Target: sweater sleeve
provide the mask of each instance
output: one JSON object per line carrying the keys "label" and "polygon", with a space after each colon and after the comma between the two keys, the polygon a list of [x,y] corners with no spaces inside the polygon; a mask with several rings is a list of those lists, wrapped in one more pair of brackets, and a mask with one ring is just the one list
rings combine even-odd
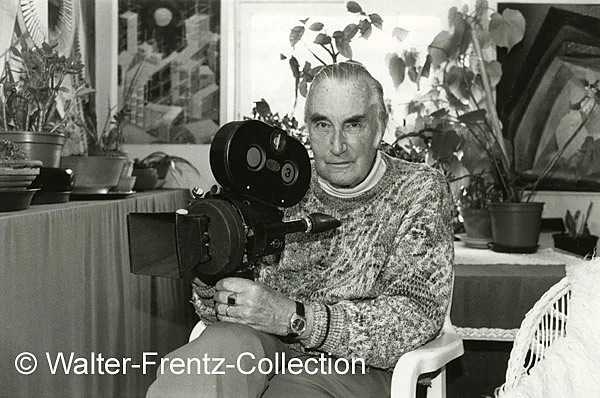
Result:
{"label": "sweater sleeve", "polygon": [[416,177],[407,183],[408,199],[405,206],[404,216],[394,240],[394,252],[389,256],[378,277],[377,297],[363,300],[343,301],[328,305],[330,315],[329,323],[325,303],[311,303],[314,310],[312,332],[304,343],[305,347],[320,346],[320,350],[335,356],[350,358],[363,358],[367,365],[382,368],[391,368],[402,354],[422,345],[436,336],[442,326],[451,293],[454,254],[452,226],[452,201],[447,182],[439,173],[426,172],[424,177]]}

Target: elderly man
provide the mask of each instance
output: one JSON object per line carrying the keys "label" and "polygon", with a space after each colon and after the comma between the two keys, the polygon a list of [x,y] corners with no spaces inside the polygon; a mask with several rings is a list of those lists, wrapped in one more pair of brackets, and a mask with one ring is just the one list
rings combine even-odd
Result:
{"label": "elderly man", "polygon": [[[452,203],[447,183],[439,173],[425,165],[410,163],[389,157],[377,150],[388,120],[381,85],[358,63],[341,63],[324,67],[312,82],[306,101],[305,118],[314,155],[313,179],[309,191],[300,203],[285,214],[290,217],[316,212],[331,214],[342,221],[340,229],[319,235],[290,235],[280,261],[263,265],[257,281],[229,277],[219,281],[214,289],[198,285],[193,293],[196,309],[203,319],[215,320],[198,339],[169,354],[167,358],[219,357],[229,366],[217,374],[209,367],[191,374],[159,370],[157,380],[150,388],[147,397],[382,397],[390,395],[391,369],[400,356],[434,338],[441,328],[451,292],[453,249],[451,219]],[[353,360],[351,372],[342,372],[340,366],[325,366],[332,358],[361,359],[366,367]],[[273,366],[266,366],[262,358],[276,359]]]}

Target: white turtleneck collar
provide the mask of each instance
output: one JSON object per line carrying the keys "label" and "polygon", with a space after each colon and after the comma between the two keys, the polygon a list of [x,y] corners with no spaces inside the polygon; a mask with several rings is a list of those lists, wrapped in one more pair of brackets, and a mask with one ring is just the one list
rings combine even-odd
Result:
{"label": "white turtleneck collar", "polygon": [[345,199],[354,198],[366,192],[374,187],[384,175],[387,168],[386,164],[380,151],[377,151],[376,157],[373,165],[369,173],[365,179],[355,187],[349,188],[340,188],[332,186],[329,182],[323,179],[319,176],[317,181],[322,189],[328,194],[336,197]]}

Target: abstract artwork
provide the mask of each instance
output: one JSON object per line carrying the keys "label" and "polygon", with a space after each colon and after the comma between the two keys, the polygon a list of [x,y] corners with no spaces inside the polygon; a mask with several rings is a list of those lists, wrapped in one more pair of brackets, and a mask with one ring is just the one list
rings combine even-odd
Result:
{"label": "abstract artwork", "polygon": [[126,107],[126,122],[124,126],[124,139],[126,144],[209,144],[219,125],[220,93],[219,86],[220,0],[119,0],[118,86],[119,107]]}
{"label": "abstract artwork", "polygon": [[[502,63],[507,69],[503,83],[498,92],[500,109],[504,116],[506,135],[514,139],[514,156],[517,170],[525,180],[534,181],[549,164],[555,164],[550,175],[541,182],[539,189],[551,190],[600,191],[600,105],[593,98],[592,89],[596,91],[600,80],[600,5],[576,5],[554,6],[546,4],[518,4],[510,3],[511,7],[520,9],[535,22],[524,42],[528,44],[517,50],[521,54],[505,56]],[[584,120],[583,128],[579,128]]]}

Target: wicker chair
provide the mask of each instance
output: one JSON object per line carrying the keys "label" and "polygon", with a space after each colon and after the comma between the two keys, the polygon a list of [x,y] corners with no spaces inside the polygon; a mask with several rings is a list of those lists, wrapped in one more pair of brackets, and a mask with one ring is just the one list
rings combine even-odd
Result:
{"label": "wicker chair", "polygon": [[568,308],[571,295],[569,280],[565,277],[553,286],[540,298],[526,315],[515,338],[509,359],[505,383],[494,392],[496,396],[509,391],[517,385],[521,379],[529,374],[536,364],[543,360],[548,349],[556,340],[566,336],[566,324],[568,317]]}

